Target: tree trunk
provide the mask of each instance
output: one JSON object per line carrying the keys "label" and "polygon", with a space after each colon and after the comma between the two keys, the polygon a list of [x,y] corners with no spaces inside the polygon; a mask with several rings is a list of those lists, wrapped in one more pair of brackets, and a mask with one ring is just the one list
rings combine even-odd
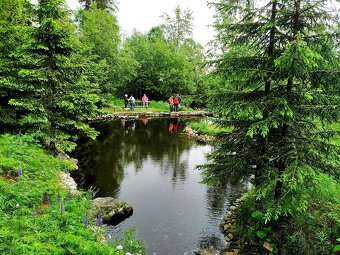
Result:
{"label": "tree trunk", "polygon": [[[281,158],[278,163],[278,174],[279,178],[276,182],[275,193],[274,198],[276,199],[281,198],[283,185],[281,177],[286,167],[286,165],[284,161],[285,160]],[[301,0],[295,0],[294,3],[295,10],[293,18],[292,39],[292,41],[296,40],[299,29],[300,11]],[[286,91],[288,104],[291,104],[291,94],[294,83],[294,77],[290,74],[288,78],[287,86],[286,87]],[[289,127],[285,122],[282,126],[281,134],[282,138],[280,139],[284,142],[282,142],[282,148],[286,147],[285,146],[285,137],[288,135],[289,131]],[[295,60],[293,58],[292,64],[292,68],[294,68],[294,64]]]}

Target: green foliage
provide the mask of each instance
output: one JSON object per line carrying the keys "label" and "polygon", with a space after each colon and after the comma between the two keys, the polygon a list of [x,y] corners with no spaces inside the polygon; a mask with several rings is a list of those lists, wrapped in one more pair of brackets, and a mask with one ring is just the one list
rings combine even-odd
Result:
{"label": "green foliage", "polygon": [[114,11],[118,9],[118,4],[117,0],[79,0],[79,2],[83,4],[85,9],[86,10],[90,10],[94,8],[97,8],[101,10],[110,11]]}
{"label": "green foliage", "polygon": [[119,49],[118,47],[120,43],[119,28],[115,15],[94,6],[91,10],[80,10],[77,16],[80,24],[79,27],[79,38],[84,49],[82,57],[90,59],[90,67],[88,70],[88,75],[92,83],[98,83],[101,91],[101,95],[105,98],[108,94],[112,94],[116,92],[117,87],[122,85],[126,80],[130,80],[134,75],[136,65],[136,61],[131,56],[125,49]]}
{"label": "green foliage", "polygon": [[27,28],[22,45],[12,49],[10,53],[12,57],[13,70],[4,74],[0,79],[0,86],[10,91],[2,101],[6,112],[12,113],[3,121],[12,128],[19,123],[20,129],[33,134],[47,146],[59,151],[71,151],[76,146],[75,142],[79,137],[84,136],[95,138],[97,132],[86,124],[87,117],[95,113],[98,99],[98,88],[97,84],[90,83],[86,75],[87,61],[80,56],[79,44],[74,35],[75,29],[69,19],[67,11],[62,0],[54,0],[52,1],[40,1],[34,13],[31,18],[35,20],[36,24]]}
{"label": "green foliage", "polygon": [[28,1],[22,0],[15,1],[5,0],[0,2],[0,122],[3,126],[4,123],[15,124],[15,110],[9,106],[8,102],[15,94],[15,87],[13,84],[13,75],[15,75],[17,71],[17,67],[14,54],[22,44],[28,40],[31,29],[28,25],[30,21],[30,16],[32,9]]}
{"label": "green foliage", "polygon": [[[340,251],[340,244],[336,244],[333,248],[333,250],[331,251],[335,252],[335,253]],[[337,242],[340,242],[340,238],[337,238]]]}
{"label": "green foliage", "polygon": [[[117,240],[113,243],[116,244],[116,250],[119,252],[116,254],[122,255],[126,255],[126,252],[128,252],[132,254],[143,254],[144,249],[144,245],[142,241],[136,240],[133,236],[135,229],[133,228],[132,228],[124,233],[124,237],[119,240]],[[122,246],[122,250],[121,248]]]}
{"label": "green foliage", "polygon": [[180,8],[178,4],[174,10],[174,17],[171,17],[169,14],[165,13],[161,16],[164,20],[164,24],[162,26],[164,29],[164,34],[167,41],[175,43],[175,44],[178,49],[181,45],[185,44],[188,39],[192,38],[193,24],[193,15],[192,11],[188,9],[183,11]]}
{"label": "green foliage", "polygon": [[273,233],[273,237],[282,248],[282,254],[297,254],[301,253],[316,254],[330,254],[336,239],[339,235],[340,224],[339,220],[340,216],[340,210],[339,205],[340,199],[339,184],[325,175],[317,176],[317,184],[318,190],[312,188],[308,191],[311,199],[306,212],[298,214],[296,217],[287,219],[287,221],[282,223],[280,229],[277,233]]}
{"label": "green foliage", "polygon": [[[257,204],[256,192],[252,192],[247,195],[244,203],[239,210],[237,219],[238,227],[238,233],[262,245],[265,240],[273,245],[272,246],[280,248],[278,254],[288,255],[289,254],[331,254],[331,251],[334,247],[335,240],[339,234],[340,224],[339,220],[340,214],[339,204],[340,200],[339,183],[325,174],[315,175],[314,184],[307,188],[304,188],[305,197],[308,202],[306,206],[306,210],[294,213],[294,217],[288,215],[269,222],[266,219],[266,213],[257,210]],[[269,202],[265,201],[263,207],[266,209]],[[295,198],[300,197],[299,194],[295,194]]]}
{"label": "green foliage", "polygon": [[[39,147],[30,136],[21,136],[1,135],[0,140],[0,235],[1,236],[0,253],[17,255],[28,254],[114,254],[122,254],[116,251],[115,244],[102,244],[104,229],[97,228],[95,219],[90,219],[88,228],[84,228],[84,217],[89,208],[89,195],[84,193],[69,196],[67,190],[61,188],[58,183],[60,172],[74,169],[75,165],[71,162],[55,157],[46,153]],[[132,237],[131,231],[120,242],[129,244],[122,251],[134,253],[144,254],[144,249],[142,243]],[[8,169],[12,169],[16,173],[19,165],[23,168],[23,175],[19,177],[8,175]],[[61,196],[65,209],[63,214],[60,210],[61,205],[58,199],[58,192]]]}
{"label": "green foliage", "polygon": [[[254,188],[249,195],[250,203],[245,207],[242,225],[249,227],[242,233],[248,238],[259,241],[267,237],[269,242],[274,241],[281,255],[285,250],[289,254],[324,254],[330,251],[331,243],[335,241],[333,232],[317,227],[319,243],[312,246],[314,251],[292,251],[295,244],[286,240],[286,244],[278,239],[280,233],[282,239],[288,238],[296,225],[302,226],[312,222],[314,216],[334,222],[333,216],[323,215],[333,211],[311,210],[315,198],[312,194],[311,187],[321,188],[319,177],[326,174],[338,180],[340,159],[339,148],[336,144],[338,131],[331,129],[339,120],[339,95],[336,91],[339,83],[338,72],[339,68],[336,27],[336,11],[329,10],[325,1],[296,0],[292,2],[272,1],[268,3],[221,0],[213,4],[217,11],[215,27],[218,33],[216,44],[222,55],[213,62],[216,80],[220,79],[220,86],[215,86],[210,98],[211,108],[218,117],[215,122],[222,127],[235,127],[230,134],[219,134],[214,145],[215,150],[209,155],[210,162],[206,164],[205,179],[208,183],[222,182],[241,172],[246,176],[252,176]],[[260,223],[251,217],[253,211],[260,211],[263,215]],[[286,232],[282,231],[281,227],[285,220],[292,224],[285,226]],[[310,210],[311,214],[304,219],[301,215]],[[274,232],[270,234],[264,230],[266,226]],[[319,203],[323,204],[330,199],[322,198]],[[333,179],[327,179],[329,185]]]}
{"label": "green foliage", "polygon": [[191,122],[189,125],[193,130],[199,134],[204,134],[213,136],[218,134],[221,133],[229,133],[232,131],[232,127],[227,128],[225,127],[221,127],[213,123],[213,119],[206,119],[208,120],[197,122]]}
{"label": "green foliage", "polygon": [[187,58],[186,51],[178,51],[172,44],[168,44],[163,38],[148,38],[147,36],[137,33],[136,33],[126,40],[124,47],[133,54],[133,58],[138,62],[138,66],[136,70],[136,77],[128,82],[124,87],[119,88],[120,92],[119,97],[126,93],[131,94],[140,98],[145,92],[150,98],[166,100],[171,94],[189,94],[195,91],[194,76],[194,66]]}

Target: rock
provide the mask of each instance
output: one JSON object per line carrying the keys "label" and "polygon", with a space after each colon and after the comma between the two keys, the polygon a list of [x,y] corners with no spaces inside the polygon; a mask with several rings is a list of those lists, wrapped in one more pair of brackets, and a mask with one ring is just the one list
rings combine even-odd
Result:
{"label": "rock", "polygon": [[91,201],[91,209],[96,214],[100,211],[103,215],[103,222],[107,224],[115,225],[132,215],[133,211],[133,208],[127,203],[118,199],[117,199],[110,197],[98,197]]}
{"label": "rock", "polygon": [[57,156],[57,157],[65,160],[68,161],[74,165],[74,169],[77,170],[78,168],[78,164],[77,166],[78,160],[74,158],[71,158],[70,156],[63,152],[60,152]]}
{"label": "rock", "polygon": [[240,253],[240,250],[239,249],[235,249],[233,250],[236,255]]}
{"label": "rock", "polygon": [[230,239],[228,240],[232,240],[234,236],[232,236],[234,235],[230,233],[226,236]]}
{"label": "rock", "polygon": [[233,252],[225,252],[221,255],[237,255]]}
{"label": "rock", "polygon": [[236,210],[236,207],[235,206],[231,206],[230,205],[229,210],[232,211]]}
{"label": "rock", "polygon": [[73,178],[70,175],[70,173],[66,173],[62,172],[59,177],[60,180],[60,184],[62,188],[69,190],[71,194],[75,195],[79,193],[79,191],[77,189],[77,185]]}
{"label": "rock", "polygon": [[200,250],[198,249],[199,250],[194,250],[191,252],[195,255],[200,255]]}
{"label": "rock", "polygon": [[215,249],[214,247],[208,247],[210,248],[202,249],[199,254],[202,255],[214,255],[218,253],[219,254]]}

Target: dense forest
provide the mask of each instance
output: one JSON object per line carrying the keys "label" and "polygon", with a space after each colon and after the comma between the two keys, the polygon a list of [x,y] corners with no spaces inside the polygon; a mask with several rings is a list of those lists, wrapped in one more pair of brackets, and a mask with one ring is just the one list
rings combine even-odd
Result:
{"label": "dense forest", "polygon": [[[338,2],[321,0],[263,1],[220,0],[208,4],[216,11],[214,25],[216,36],[206,48],[193,39],[193,12],[176,7],[173,13],[162,13],[163,23],[153,27],[146,33],[136,31],[130,36],[122,37],[116,15],[120,3],[110,0],[80,0],[81,9],[70,12],[64,0],[40,0],[35,5],[29,0],[0,0],[0,125],[2,133],[28,134],[44,148],[54,152],[72,152],[80,138],[96,139],[97,133],[87,122],[88,118],[99,114],[112,98],[120,98],[127,94],[140,98],[145,93],[153,100],[165,101],[171,95],[178,93],[185,96],[188,106],[208,109],[214,113],[213,121],[221,129],[213,143],[213,152],[208,155],[209,163],[201,166],[206,184],[217,185],[232,180],[237,182],[240,175],[252,178],[253,189],[245,195],[245,200],[238,212],[237,231],[242,239],[259,247],[268,242],[272,254],[331,254],[340,251],[339,134],[339,92],[340,74],[339,43],[340,30]],[[93,253],[71,253],[54,254],[97,254]]]}

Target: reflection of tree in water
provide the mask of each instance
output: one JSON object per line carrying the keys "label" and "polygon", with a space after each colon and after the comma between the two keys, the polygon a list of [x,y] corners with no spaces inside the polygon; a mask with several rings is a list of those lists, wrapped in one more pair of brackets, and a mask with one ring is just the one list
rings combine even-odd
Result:
{"label": "reflection of tree in water", "polygon": [[96,141],[91,141],[81,144],[77,149],[75,156],[79,161],[79,166],[81,170],[80,178],[84,188],[91,186],[101,187],[97,195],[106,195],[117,196],[121,183],[124,178],[124,170],[129,164],[133,164],[136,171],[140,170],[143,166],[143,162],[149,158],[160,163],[160,170],[162,174],[167,174],[172,171],[172,179],[174,183],[180,180],[185,180],[186,176],[187,162],[183,154],[188,151],[193,142],[186,138],[173,133],[169,133],[168,128],[171,120],[167,119],[150,119],[146,125],[141,121],[137,120],[129,121],[114,121],[97,124],[96,129],[101,133]]}
{"label": "reflection of tree in water", "polygon": [[210,215],[210,217],[213,221],[217,217],[225,213],[226,209],[235,198],[243,193],[247,190],[248,185],[250,181],[249,179],[246,179],[241,182],[234,183],[232,182],[227,182],[223,184],[216,186],[209,186],[206,195],[207,205]]}

